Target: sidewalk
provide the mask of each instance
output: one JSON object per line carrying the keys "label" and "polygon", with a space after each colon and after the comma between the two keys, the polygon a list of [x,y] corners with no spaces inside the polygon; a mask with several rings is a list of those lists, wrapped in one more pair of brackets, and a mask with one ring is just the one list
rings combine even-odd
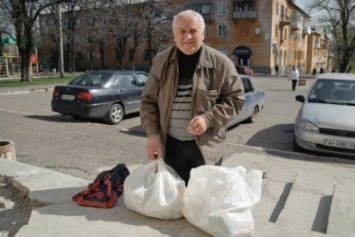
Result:
{"label": "sidewalk", "polygon": [[[222,165],[228,167],[244,166],[247,170],[254,169],[261,169],[264,173],[262,198],[253,211],[255,226],[254,237],[298,237],[303,236],[318,237],[355,237],[355,173],[353,169],[333,166],[328,164],[322,164],[304,159],[295,159],[293,152],[288,153],[289,159],[282,158],[275,155],[262,155],[254,153],[251,148],[248,152],[234,154],[225,160]],[[28,225],[23,227],[14,237],[27,237],[31,236],[40,237],[65,237],[98,236],[107,237],[126,236],[130,237],[149,236],[159,237],[163,236],[180,237],[202,237],[210,236],[188,223],[184,218],[178,220],[166,221],[146,217],[130,211],[124,206],[124,201],[122,196],[112,209],[100,209],[79,206],[70,199],[75,194],[85,189],[92,180],[85,180],[50,170],[0,158],[0,175],[12,177],[12,185],[18,189],[30,199],[33,209]],[[29,93],[33,91],[51,91],[54,85],[27,86],[22,92],[15,88],[0,88],[0,94]],[[129,167],[130,172],[141,164],[136,165]]]}
{"label": "sidewalk", "polygon": [[51,84],[53,85],[37,85],[21,87],[0,87],[0,96],[3,95],[10,95],[21,94],[25,94],[33,92],[39,92],[52,91],[56,84]]}
{"label": "sidewalk", "polygon": [[[264,173],[262,198],[253,211],[255,226],[254,237],[294,237],[305,236],[318,237],[322,236],[355,237],[355,186],[355,172],[351,169],[316,163],[311,161],[287,159],[274,156],[260,155],[249,153],[233,154],[224,161],[222,165],[228,167],[244,166],[247,170],[254,169],[261,169]],[[143,216],[126,209],[122,195],[114,207],[110,209],[102,209],[79,206],[70,199],[74,194],[85,189],[90,181],[26,164],[0,158],[0,174],[9,177],[14,177],[12,181],[14,186],[27,194],[33,206],[32,213],[28,225],[22,227],[15,237],[27,237],[31,236],[42,237],[70,237],[93,236],[111,237],[122,236],[146,236],[203,237],[210,236],[188,223],[184,218],[177,220],[166,221]],[[128,167],[131,171],[140,164],[133,167]]]}
{"label": "sidewalk", "polygon": [[[55,86],[55,84],[51,84],[49,85],[37,85],[21,87],[0,87],[0,95],[19,94],[35,92],[37,92],[52,91]],[[282,75],[278,76],[267,74],[265,74],[255,73],[255,76],[265,77],[276,78],[284,77],[287,78],[287,75]],[[300,78],[307,79],[313,79],[313,76],[306,74],[308,75],[301,75]],[[10,79],[8,78],[0,78],[0,83],[2,79]],[[13,78],[11,79],[18,80],[19,80],[19,78]]]}
{"label": "sidewalk", "polygon": [[[35,85],[19,87],[0,87],[0,95],[19,94],[35,92],[52,91],[52,89],[57,85],[55,84],[49,84],[47,85]],[[7,77],[2,77],[0,78],[0,82],[1,84],[1,80],[20,80],[20,77],[11,77],[5,78]],[[66,73],[65,77],[66,76],[72,75],[73,76],[77,76],[83,73],[84,72],[76,72],[74,73]],[[49,76],[45,76],[48,77],[59,77],[59,76],[58,72],[57,74],[52,74]],[[34,76],[34,78],[39,78],[42,76]]]}

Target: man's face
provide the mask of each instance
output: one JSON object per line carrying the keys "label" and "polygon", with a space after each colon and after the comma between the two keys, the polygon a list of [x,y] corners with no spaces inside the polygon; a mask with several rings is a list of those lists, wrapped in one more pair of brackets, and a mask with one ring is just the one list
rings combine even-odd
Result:
{"label": "man's face", "polygon": [[178,18],[175,27],[173,34],[174,32],[174,40],[176,45],[184,54],[189,55],[193,54],[198,51],[201,46],[204,39],[204,29],[202,29],[202,25],[201,24],[195,16],[190,16],[186,18],[182,17]]}

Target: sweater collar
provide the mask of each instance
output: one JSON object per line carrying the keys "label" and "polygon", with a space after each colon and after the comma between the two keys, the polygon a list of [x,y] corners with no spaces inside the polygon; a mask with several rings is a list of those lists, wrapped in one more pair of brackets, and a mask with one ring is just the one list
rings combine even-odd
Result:
{"label": "sweater collar", "polygon": [[[208,51],[209,46],[202,44],[200,50],[200,56],[198,61],[197,68],[202,67],[206,67],[211,68],[213,67],[212,56]],[[178,53],[179,51],[177,47],[175,46],[173,47],[172,48],[172,57],[170,57],[170,62],[172,62],[174,61],[178,62]]]}

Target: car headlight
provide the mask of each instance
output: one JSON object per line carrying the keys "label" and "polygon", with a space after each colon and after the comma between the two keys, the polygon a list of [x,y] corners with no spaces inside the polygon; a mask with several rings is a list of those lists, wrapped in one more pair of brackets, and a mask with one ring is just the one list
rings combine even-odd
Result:
{"label": "car headlight", "polygon": [[299,125],[301,129],[305,130],[310,132],[319,133],[319,129],[316,125],[312,123],[307,120],[301,120]]}

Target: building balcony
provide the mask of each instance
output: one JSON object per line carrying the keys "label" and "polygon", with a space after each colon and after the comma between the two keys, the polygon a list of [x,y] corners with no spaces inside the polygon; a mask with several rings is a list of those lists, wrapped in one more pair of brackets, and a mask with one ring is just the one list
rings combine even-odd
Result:
{"label": "building balcony", "polygon": [[303,34],[305,35],[309,35],[311,32],[311,27],[309,26],[304,26],[303,29]]}
{"label": "building balcony", "polygon": [[301,30],[303,27],[302,22],[297,20],[291,20],[290,25],[291,25],[291,29],[296,30]]}
{"label": "building balcony", "polygon": [[298,30],[302,29],[303,27],[302,19],[303,19],[301,14],[299,12],[295,11],[293,11],[292,14],[290,23],[291,27],[291,29]]}
{"label": "building balcony", "polygon": [[281,16],[280,19],[279,24],[281,29],[285,26],[290,24],[290,18],[289,17]]}
{"label": "building balcony", "polygon": [[213,14],[201,14],[204,19],[204,20],[206,23],[214,21],[213,20]]}
{"label": "building balcony", "polygon": [[251,19],[255,19],[256,17],[256,11],[242,11],[240,12],[233,12],[233,19],[246,19],[244,18]]}

